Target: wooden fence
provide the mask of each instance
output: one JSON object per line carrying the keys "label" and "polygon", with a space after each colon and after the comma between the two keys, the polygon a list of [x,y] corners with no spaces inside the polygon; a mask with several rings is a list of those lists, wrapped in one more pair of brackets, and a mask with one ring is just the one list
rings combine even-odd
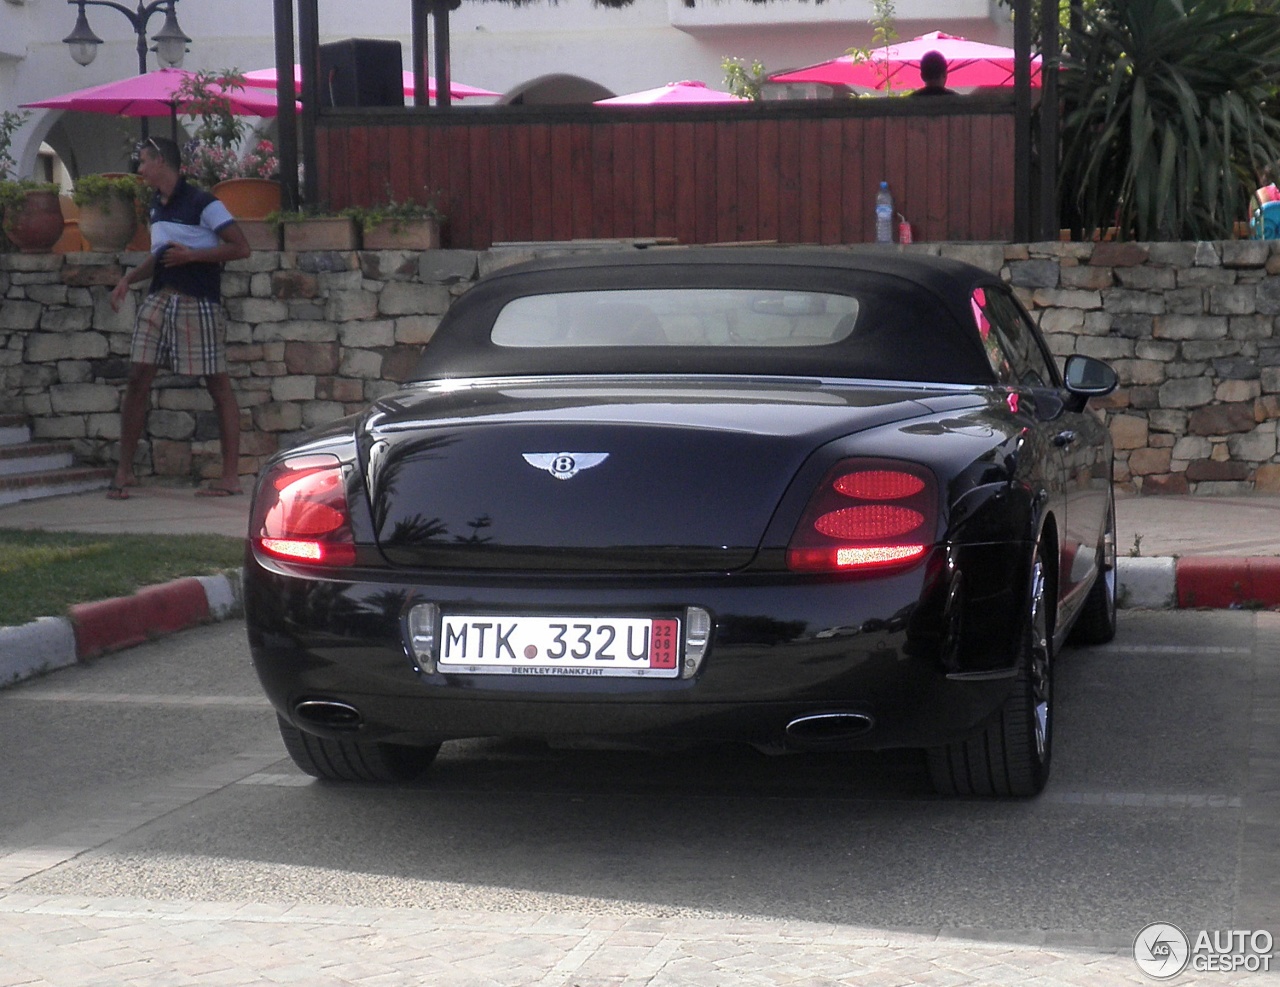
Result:
{"label": "wooden fence", "polygon": [[480,250],[498,242],[667,237],[686,243],[773,241],[784,243],[854,243],[874,240],[874,199],[880,180],[889,181],[896,208],[912,224],[915,240],[1008,241],[1014,236],[1014,115],[1011,95],[990,93],[950,98],[855,99],[701,107],[498,107],[434,109],[370,108],[320,111],[317,118],[316,163],[323,207],[335,210],[393,199],[424,201],[434,195],[447,216],[446,245]]}

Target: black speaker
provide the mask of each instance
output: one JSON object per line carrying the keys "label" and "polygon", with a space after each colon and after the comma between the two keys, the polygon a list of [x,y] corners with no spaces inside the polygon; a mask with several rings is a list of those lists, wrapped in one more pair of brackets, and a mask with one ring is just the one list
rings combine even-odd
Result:
{"label": "black speaker", "polygon": [[393,40],[347,39],[342,41],[320,45],[320,105],[324,107],[404,106],[401,43]]}

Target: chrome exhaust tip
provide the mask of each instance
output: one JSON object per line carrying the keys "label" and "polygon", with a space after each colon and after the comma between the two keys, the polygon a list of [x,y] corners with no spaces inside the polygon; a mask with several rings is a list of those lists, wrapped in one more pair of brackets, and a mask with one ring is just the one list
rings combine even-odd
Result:
{"label": "chrome exhaust tip", "polygon": [[330,700],[307,700],[298,703],[294,708],[295,717],[301,722],[328,730],[355,730],[361,726],[362,718],[358,709],[346,703]]}
{"label": "chrome exhaust tip", "polygon": [[803,715],[793,719],[785,726],[785,734],[789,742],[796,745],[811,748],[838,747],[847,742],[863,736],[872,730],[875,724],[874,718],[867,714],[855,712],[825,712]]}

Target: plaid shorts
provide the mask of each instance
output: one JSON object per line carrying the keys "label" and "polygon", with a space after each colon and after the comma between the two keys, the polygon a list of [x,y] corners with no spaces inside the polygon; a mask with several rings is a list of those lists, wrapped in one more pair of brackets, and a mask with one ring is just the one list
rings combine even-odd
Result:
{"label": "plaid shorts", "polygon": [[225,343],[226,329],[223,309],[219,302],[182,295],[167,288],[146,296],[138,309],[130,356],[132,362],[166,367],[181,375],[204,376],[226,373]]}

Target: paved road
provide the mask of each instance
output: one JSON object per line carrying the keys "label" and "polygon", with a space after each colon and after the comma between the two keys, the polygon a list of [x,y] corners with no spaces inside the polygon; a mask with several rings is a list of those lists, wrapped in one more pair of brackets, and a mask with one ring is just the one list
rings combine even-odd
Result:
{"label": "paved road", "polygon": [[[0,986],[165,984],[462,985],[614,987],[719,985],[1145,983],[1130,954],[1134,935],[1149,922],[1167,921],[1187,930],[1280,929],[1280,613],[1126,612],[1116,644],[1062,655],[1057,760],[1050,790],[1032,802],[946,801],[929,795],[917,762],[907,754],[779,758],[722,749],[663,755],[549,749],[538,744],[485,742],[447,745],[430,777],[413,787],[348,787],[314,783],[288,763],[248,663],[239,621],[204,628],[0,691]],[[1276,983],[1273,975],[1184,973],[1176,984]]]}

